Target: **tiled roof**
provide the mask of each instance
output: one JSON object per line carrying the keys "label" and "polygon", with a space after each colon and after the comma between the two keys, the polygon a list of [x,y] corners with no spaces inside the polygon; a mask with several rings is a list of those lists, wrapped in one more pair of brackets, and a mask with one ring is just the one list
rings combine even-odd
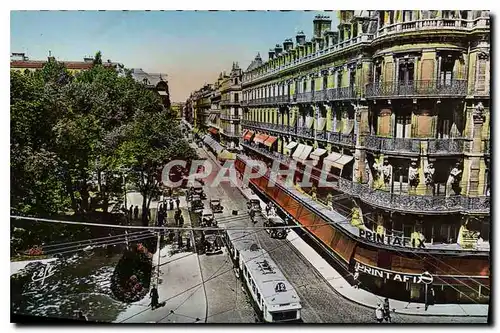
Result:
{"label": "tiled roof", "polygon": [[[44,66],[47,61],[33,60],[26,61],[10,61],[10,68],[31,68],[40,69]],[[88,62],[62,62],[67,69],[80,69],[78,70],[90,69],[94,63]],[[111,66],[109,67],[116,65],[113,63],[103,63],[103,66]]]}
{"label": "tiled roof", "polygon": [[[156,87],[159,82],[164,81],[165,78],[160,75],[156,74],[150,74],[143,71],[142,69],[134,68],[131,74],[134,79],[138,82],[142,83],[146,83],[146,85]],[[146,82],[144,81],[147,80]]]}

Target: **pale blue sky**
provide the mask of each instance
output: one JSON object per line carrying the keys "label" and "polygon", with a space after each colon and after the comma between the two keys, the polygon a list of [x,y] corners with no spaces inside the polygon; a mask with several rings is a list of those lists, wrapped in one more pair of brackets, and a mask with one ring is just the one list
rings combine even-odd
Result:
{"label": "pale blue sky", "polygon": [[295,35],[298,30],[303,30],[309,40],[312,34],[314,16],[320,13],[329,15],[332,19],[332,30],[336,30],[338,22],[334,12],[300,11],[281,12],[277,11],[209,11],[126,11],[12,11],[11,16],[11,52],[25,52],[32,59],[46,59],[49,49],[58,60],[82,60],[84,56],[93,54],[100,49],[104,58],[123,63],[128,68],[136,67],[153,72],[167,73],[173,101],[184,101],[192,91],[197,89],[205,83],[213,83],[221,71],[230,70],[232,62],[237,61],[244,70],[259,51],[266,61],[268,49],[288,38],[295,40]]}

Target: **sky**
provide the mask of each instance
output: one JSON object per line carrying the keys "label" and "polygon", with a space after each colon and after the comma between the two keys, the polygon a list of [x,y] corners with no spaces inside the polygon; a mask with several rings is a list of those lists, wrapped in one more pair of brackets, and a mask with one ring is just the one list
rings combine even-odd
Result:
{"label": "sky", "polygon": [[100,49],[103,60],[109,59],[115,62],[123,63],[127,68],[141,68],[147,72],[167,74],[172,102],[184,102],[191,93],[207,83],[214,83],[221,71],[230,71],[233,62],[237,62],[244,71],[259,51],[265,62],[269,49],[289,38],[295,39],[296,31],[303,30],[309,40],[312,36],[314,16],[318,14],[329,15],[332,20],[332,30],[336,30],[338,22],[335,12],[303,11],[163,11],[11,11],[11,52],[24,52],[32,60],[46,59],[49,52],[59,60],[82,60],[86,56],[92,56]]}

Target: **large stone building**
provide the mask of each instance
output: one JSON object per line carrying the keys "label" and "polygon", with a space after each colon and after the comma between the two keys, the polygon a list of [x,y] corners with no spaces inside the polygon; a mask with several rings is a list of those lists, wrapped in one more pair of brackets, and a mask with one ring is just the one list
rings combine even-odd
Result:
{"label": "large stone building", "polygon": [[141,68],[134,68],[130,70],[131,76],[139,83],[143,84],[149,89],[157,93],[160,97],[163,104],[168,110],[171,106],[169,91],[168,82],[165,74],[147,73]]}
{"label": "large stone building", "polygon": [[[332,28],[329,16],[316,16],[313,22],[314,35],[308,40],[302,32],[269,50],[266,62],[258,55],[243,74],[241,104],[243,108],[242,143],[246,155],[267,162],[280,161],[283,169],[296,162],[299,168],[294,177],[295,187],[268,186],[268,175],[252,181],[254,189],[278,204],[309,230],[313,239],[327,249],[337,264],[355,277],[352,282],[379,295],[410,301],[425,301],[431,279],[437,303],[488,303],[490,286],[489,256],[490,250],[490,20],[488,11],[405,11],[340,11],[338,29]],[[319,174],[323,168],[329,172],[329,187],[319,186]],[[239,156],[235,164],[240,172],[244,166],[247,157]],[[310,184],[299,184],[310,176]]]}
{"label": "large stone building", "polygon": [[[48,60],[32,60],[24,53],[11,53],[10,66],[11,70],[22,71],[32,71],[41,70],[46,63],[51,59],[55,60],[55,57],[49,55]],[[65,66],[68,71],[73,74],[78,72],[92,68],[93,64],[94,58],[90,57],[86,57],[81,61],[61,61]],[[103,62],[103,66],[113,68],[120,71],[123,66],[124,65],[108,60],[105,62]]]}

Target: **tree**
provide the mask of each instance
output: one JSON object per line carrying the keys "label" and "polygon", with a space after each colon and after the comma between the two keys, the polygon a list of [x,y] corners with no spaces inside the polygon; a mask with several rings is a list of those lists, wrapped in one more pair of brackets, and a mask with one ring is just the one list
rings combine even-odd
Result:
{"label": "tree", "polygon": [[101,51],[98,51],[95,55],[93,62],[94,65],[102,65],[102,56]]}

